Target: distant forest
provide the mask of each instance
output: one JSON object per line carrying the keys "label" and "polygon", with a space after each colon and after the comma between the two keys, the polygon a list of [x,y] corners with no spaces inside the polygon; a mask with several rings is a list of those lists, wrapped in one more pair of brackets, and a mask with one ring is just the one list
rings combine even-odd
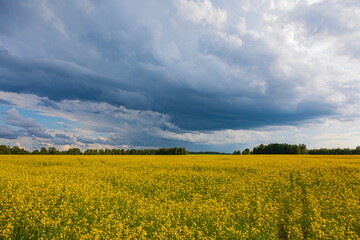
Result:
{"label": "distant forest", "polygon": [[149,149],[88,149],[83,152],[78,148],[70,148],[65,151],[61,151],[53,147],[47,148],[43,147],[39,150],[35,150],[30,152],[22,148],[16,146],[12,147],[4,145],[0,145],[0,154],[6,154],[31,155],[29,154],[38,155],[186,155],[188,151],[184,148],[171,148]]}
{"label": "distant forest", "polygon": [[252,151],[247,148],[241,152],[239,149],[233,152],[234,155],[238,155],[243,154],[241,155],[254,154],[302,154],[323,155],[360,155],[360,146],[358,146],[354,149],[346,148],[334,148],[330,149],[326,148],[314,149],[310,149],[308,150],[305,144],[298,144],[300,145],[281,143],[272,143],[267,145],[262,144],[258,146],[254,147]]}
{"label": "distant forest", "polygon": [[[5,145],[0,145],[0,155],[8,154],[27,155],[33,154],[34,155],[187,155],[185,154],[198,155],[204,154],[213,155],[217,154],[220,155],[231,154],[229,153],[209,151],[195,152],[189,152],[184,148],[176,148],[178,147],[171,148],[149,149],[87,149],[84,151],[78,148],[71,148],[65,151],[61,151],[53,147],[47,148],[43,147],[39,150],[35,150],[31,152],[17,146],[12,147]],[[360,146],[358,146],[354,149],[346,148],[334,148],[330,149],[326,148],[314,149],[307,149],[306,144],[298,144],[300,145],[281,143],[273,143],[266,145],[262,144],[253,148],[253,151],[247,148],[242,151],[238,150],[234,151],[233,155],[263,154],[301,154],[324,155],[360,155]]]}

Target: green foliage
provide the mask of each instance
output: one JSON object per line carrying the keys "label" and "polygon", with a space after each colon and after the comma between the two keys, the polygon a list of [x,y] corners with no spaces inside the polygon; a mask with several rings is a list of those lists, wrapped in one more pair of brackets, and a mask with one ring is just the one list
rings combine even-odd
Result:
{"label": "green foliage", "polygon": [[258,146],[253,148],[252,154],[308,154],[307,149],[305,144],[298,144],[300,145],[281,143],[283,144],[275,143],[270,143],[272,144],[264,145],[262,144]]}
{"label": "green foliage", "polygon": [[37,149],[33,151],[32,154],[35,155],[39,155],[40,154],[39,149],[38,151]]}
{"label": "green foliage", "polygon": [[328,149],[326,148],[314,149],[308,150],[309,155],[310,154],[321,155],[359,155],[360,153],[360,146],[358,146],[354,149],[346,148],[343,149],[339,148]]}
{"label": "green foliage", "polygon": [[69,148],[68,153],[70,155],[81,155],[82,153],[80,149],[78,148]]}
{"label": "green foliage", "polygon": [[159,155],[186,155],[187,153],[186,149],[184,148],[161,148],[157,150],[156,154]]}
{"label": "green foliage", "polygon": [[242,154],[245,155],[249,155],[251,152],[249,148],[245,148],[247,149],[243,150]]}
{"label": "green foliage", "polygon": [[54,147],[51,147],[47,149],[44,147],[41,148],[39,152],[37,149],[30,153],[30,152],[16,146],[12,147],[4,145],[0,145],[0,155],[9,154],[14,154],[18,155],[22,154],[45,155],[185,155],[189,152],[184,148],[171,148],[149,149],[87,149],[83,152],[78,148],[70,148],[66,151],[60,151]]}
{"label": "green foliage", "polygon": [[48,154],[54,155],[59,154],[59,151],[54,147],[50,147],[48,150]]}
{"label": "green foliage", "polygon": [[241,155],[241,151],[239,150],[235,150],[233,153],[233,155]]}
{"label": "green foliage", "polygon": [[[184,148],[171,148],[149,149],[87,149],[83,152],[78,148],[71,148],[66,151],[60,151],[54,147],[47,148],[43,147],[39,150],[35,150],[31,153],[23,148],[16,146],[12,147],[5,145],[0,145],[0,155],[9,154],[13,154],[22,155],[26,154],[41,155],[175,155],[198,154],[229,154],[231,153],[213,152],[189,152]],[[303,154],[326,155],[360,155],[360,146],[358,146],[354,149],[346,148],[336,148],[330,149],[324,148],[307,150],[306,145],[302,144],[297,145],[282,143],[283,144],[275,143],[266,145],[262,144],[253,148],[253,151],[247,148],[241,152],[240,150],[235,150],[232,155],[265,154]]]}
{"label": "green foliage", "polygon": [[40,150],[40,154],[44,155],[48,154],[48,150],[44,147],[43,146]]}
{"label": "green foliage", "polygon": [[4,145],[0,145],[0,153],[1,155],[6,154],[19,154],[17,155],[29,154],[29,152],[22,148],[20,148],[17,146],[12,147],[12,148],[9,146]]}

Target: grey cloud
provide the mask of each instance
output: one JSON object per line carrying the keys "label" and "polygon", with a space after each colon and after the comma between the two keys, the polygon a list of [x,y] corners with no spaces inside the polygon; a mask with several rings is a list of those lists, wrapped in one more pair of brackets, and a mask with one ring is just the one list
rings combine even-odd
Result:
{"label": "grey cloud", "polygon": [[23,131],[17,131],[9,128],[5,126],[0,126],[0,138],[9,139],[16,139],[24,135]]}
{"label": "grey cloud", "polygon": [[[4,8],[0,13],[1,22],[8,22],[11,27],[5,26],[0,32],[4,39],[0,44],[14,51],[0,50],[0,89],[4,91],[31,93],[59,102],[66,100],[76,100],[108,103],[117,106],[124,106],[128,109],[150,111],[169,116],[169,121],[185,130],[209,130],[253,128],[270,125],[293,124],[322,116],[328,116],[336,113],[339,106],[326,98],[332,91],[325,91],[312,80],[318,77],[310,72],[318,66],[304,66],[300,64],[286,65],[294,74],[288,74],[281,66],[288,64],[287,52],[293,53],[294,49],[287,45],[285,36],[273,35],[274,24],[263,21],[266,15],[279,14],[278,23],[282,24],[294,21],[304,21],[308,29],[324,29],[330,27],[321,24],[330,22],[324,8],[334,12],[334,8],[325,8],[320,5],[304,8],[299,7],[294,9],[294,17],[268,9],[267,5],[241,10],[243,1],[236,2],[236,8],[221,1],[213,1],[214,6],[227,12],[227,20],[222,28],[190,22],[182,19],[176,6],[169,1],[109,1],[105,2],[89,1],[75,2],[62,2],[42,1],[22,5],[15,1],[3,1]],[[238,11],[247,21],[247,32],[239,32],[235,26],[239,18]],[[58,103],[45,102],[39,103],[56,109]],[[336,34],[344,22],[339,22],[331,33]],[[103,131],[112,131],[110,127],[100,126]],[[310,26],[312,20],[319,26]],[[238,44],[234,44],[234,38],[238,39]],[[122,121],[125,124],[132,119]],[[293,61],[297,61],[293,57],[289,57]],[[17,17],[21,12],[22,18]]]}
{"label": "grey cloud", "polygon": [[72,135],[61,133],[56,133],[52,140],[51,140],[53,144],[58,145],[69,145],[76,144],[76,138]]}
{"label": "grey cloud", "polygon": [[[275,106],[270,105],[273,96],[257,94],[252,95],[245,90],[240,90],[239,95],[232,90],[209,93],[176,84],[166,82],[160,74],[159,85],[149,85],[149,89],[144,89],[144,85],[139,88],[140,93],[128,92],[121,89],[122,85],[100,77],[96,78],[86,73],[78,67],[71,66],[71,71],[61,65],[64,63],[55,64],[41,62],[36,64],[32,63],[28,66],[23,63],[13,66],[13,73],[0,79],[0,86],[3,90],[17,92],[28,92],[47,97],[50,99],[59,101],[67,99],[73,99],[97,101],[118,105],[123,105],[129,108],[144,110],[148,109],[162,113],[169,114],[173,122],[182,128],[196,130],[209,130],[229,128],[244,128],[255,127],[267,124],[275,124],[288,123],[294,121],[300,121],[307,118],[315,117],[312,112],[305,109],[300,112],[279,112]],[[25,71],[24,75],[29,80],[25,81],[17,75],[20,71]],[[249,106],[247,100],[241,101],[242,97],[250,98],[254,104]],[[46,105],[50,104],[45,99],[41,104]],[[318,112],[318,114],[328,114],[331,112]],[[56,108],[55,102],[51,107]],[[260,99],[253,99],[256,95]],[[10,67],[4,71],[9,72]],[[152,74],[149,74],[150,79]]]}
{"label": "grey cloud", "polygon": [[102,144],[106,144],[107,142],[98,138],[94,138],[82,136],[77,136],[77,141],[87,144],[92,144],[97,143]]}
{"label": "grey cloud", "polygon": [[304,3],[300,4],[288,14],[288,19],[291,21],[295,21],[302,24],[306,32],[308,38],[312,39],[315,41],[320,39],[336,41],[334,51],[338,51],[339,53],[359,59],[360,55],[359,35],[360,27],[357,23],[360,21],[360,17],[358,13],[360,9],[360,5],[359,1],[339,1],[333,0],[331,1],[325,1],[311,5]]}
{"label": "grey cloud", "polygon": [[46,98],[43,98],[43,100],[42,98],[38,104],[39,106],[50,107],[54,109],[58,110],[60,109],[55,102],[52,101]]}
{"label": "grey cloud", "polygon": [[5,112],[3,112],[4,120],[5,124],[17,127],[23,128],[24,134],[31,137],[49,138],[53,138],[52,137],[47,131],[47,130],[40,126],[34,119],[30,118],[27,119],[21,116],[18,111],[14,108],[11,109]]}
{"label": "grey cloud", "polygon": [[145,102],[145,98],[136,93],[123,90],[124,84],[104,77],[89,70],[72,63],[68,63],[63,61],[41,60],[37,60],[31,61],[15,57],[7,53],[3,54],[0,53],[0,88],[5,91],[29,93],[37,94],[39,96],[45,96],[52,100],[77,99],[82,100],[105,101],[114,104],[121,104],[136,107],[141,106],[139,103]]}
{"label": "grey cloud", "polygon": [[14,108],[12,108],[5,112],[3,112],[4,118],[4,122],[9,125],[16,126],[14,127],[31,128],[36,128],[40,127],[35,121],[35,120],[31,118],[27,119],[21,116],[18,111]]}
{"label": "grey cloud", "polygon": [[68,140],[73,139],[72,136],[71,136],[67,134],[60,133],[56,133],[55,136],[55,138],[59,138],[68,139]]}
{"label": "grey cloud", "polygon": [[3,99],[0,98],[0,104],[13,106],[14,104],[11,102],[7,100]]}
{"label": "grey cloud", "polygon": [[360,18],[356,15],[352,16],[347,15],[353,10],[360,7],[359,1],[326,1],[309,5],[310,4],[305,3],[299,4],[291,13],[291,18],[303,23],[304,23],[307,30],[309,34],[313,35],[324,34],[330,34],[336,36],[354,31],[358,26],[354,24],[349,24],[354,20]]}
{"label": "grey cloud", "polygon": [[52,135],[49,134],[46,129],[45,129],[41,127],[37,127],[33,128],[30,128],[26,129],[27,135],[29,136],[43,138],[52,138]]}

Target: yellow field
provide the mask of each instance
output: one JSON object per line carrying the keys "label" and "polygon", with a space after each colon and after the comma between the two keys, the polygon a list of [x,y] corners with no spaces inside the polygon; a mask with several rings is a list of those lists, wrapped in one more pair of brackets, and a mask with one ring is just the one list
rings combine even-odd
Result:
{"label": "yellow field", "polygon": [[0,239],[360,239],[360,156],[268,156],[0,156]]}

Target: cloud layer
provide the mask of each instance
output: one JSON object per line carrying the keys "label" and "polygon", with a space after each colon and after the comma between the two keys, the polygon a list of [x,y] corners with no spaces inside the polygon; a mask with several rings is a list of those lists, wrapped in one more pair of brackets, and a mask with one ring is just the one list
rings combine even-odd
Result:
{"label": "cloud layer", "polygon": [[[168,144],[215,143],[201,140],[201,136],[216,132],[225,133],[229,144],[237,142],[225,132],[252,131],[279,126],[298,126],[326,119],[342,120],[357,119],[358,115],[356,111],[360,98],[360,38],[359,14],[360,4],[356,1],[316,0],[298,1],[283,0],[263,1],[251,1],[245,0],[233,2],[204,0],[142,1],[59,1],[34,0],[30,1],[0,1],[0,90],[4,93],[29,94],[37,99],[37,104],[26,108],[35,110],[42,106],[43,113],[56,112],[56,116],[81,122],[83,132],[77,136],[49,135],[48,131],[39,125],[31,127],[15,125],[16,121],[26,125],[37,124],[30,119],[16,117],[15,110],[5,112],[3,116],[5,125],[1,127],[1,138],[13,139],[17,136],[34,136],[51,139],[54,144],[71,143],[147,146],[160,146]],[[15,104],[8,98],[2,97],[0,104]],[[68,104],[79,114],[68,115]],[[98,118],[108,123],[92,126]],[[94,135],[105,134],[101,140]]]}

